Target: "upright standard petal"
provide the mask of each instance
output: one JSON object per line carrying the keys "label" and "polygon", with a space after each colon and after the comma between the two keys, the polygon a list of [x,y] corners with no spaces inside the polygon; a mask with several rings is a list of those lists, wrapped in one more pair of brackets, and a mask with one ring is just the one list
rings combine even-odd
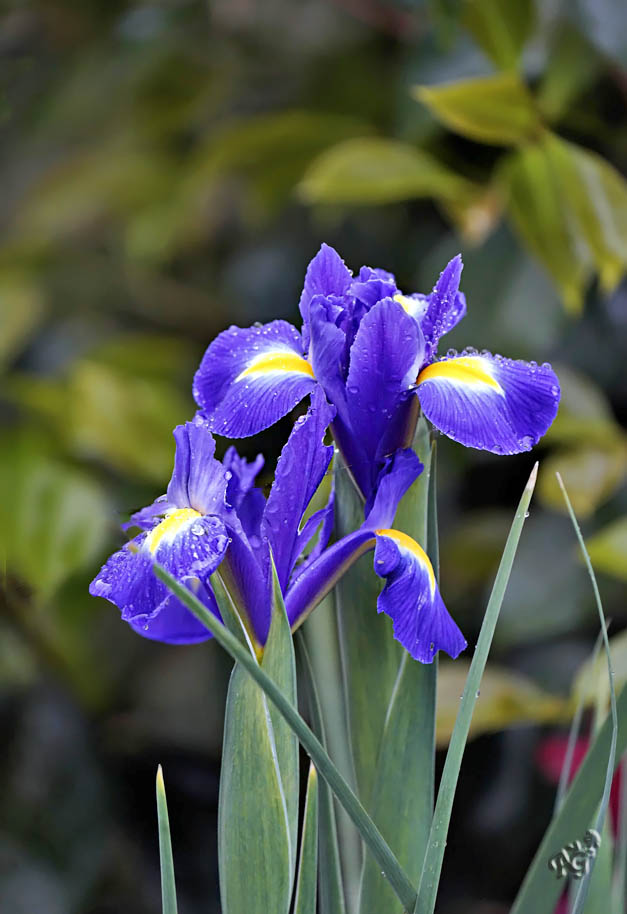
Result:
{"label": "upright standard petal", "polygon": [[207,420],[212,431],[229,437],[244,437],[255,434],[273,424],[290,411],[316,384],[312,367],[304,356],[302,339],[298,331],[285,321],[278,320],[264,326],[245,329],[234,327],[220,334],[208,348],[194,379],[193,392],[202,414]]}
{"label": "upright standard petal", "polygon": [[261,490],[254,485],[255,480],[264,465],[264,458],[260,453],[251,463],[238,455],[236,448],[232,446],[227,449],[223,459],[223,464],[228,481],[226,497],[227,505],[233,508],[237,514],[243,530],[251,545],[256,548],[260,543],[260,527],[266,501]]}
{"label": "upright standard petal", "polygon": [[350,294],[370,308],[383,299],[389,297],[394,297],[398,292],[394,275],[381,269],[364,266],[360,269],[359,277],[351,283]]}
{"label": "upright standard petal", "polygon": [[549,363],[542,365],[507,359],[484,352],[480,355],[468,354],[432,363],[421,371],[417,380],[417,392],[423,411],[428,419],[447,436],[467,446],[490,451],[497,454],[511,454],[530,450],[546,432],[556,416],[560,394],[559,382]]}
{"label": "upright standard petal", "polygon": [[208,633],[186,609],[183,613],[180,603],[154,574],[153,566],[156,561],[193,591],[199,590],[223,559],[229,542],[225,526],[217,516],[204,517],[190,507],[173,511],[149,532],[141,534],[109,558],[89,588],[91,595],[104,597],[119,607],[124,620],[130,623],[142,635],[171,643],[189,643],[208,638]]}
{"label": "upright standard petal", "polygon": [[308,325],[310,316],[309,309],[312,299],[317,295],[327,296],[331,295],[342,296],[346,293],[352,280],[352,274],[335,249],[328,245],[323,243],[319,251],[309,263],[306,273],[304,285],[299,304],[299,308],[305,326]]}
{"label": "upright standard petal", "polygon": [[334,407],[329,406],[320,388],[313,391],[311,405],[306,415],[297,420],[277,464],[275,480],[269,495],[261,526],[262,535],[267,538],[271,546],[281,589],[285,591],[293,567],[305,544],[301,540],[300,525],[306,509],[328,468],[333,452],[333,447],[324,445],[325,433],[335,413]]}
{"label": "upright standard petal", "polygon": [[440,595],[431,562],[418,543],[404,533],[391,529],[380,528],[375,531],[376,543],[374,562],[375,573],[386,580],[385,586],[378,599],[377,606],[379,612],[385,612],[393,621],[394,637],[406,648],[413,658],[423,663],[431,663],[436,653],[441,649],[454,658],[466,647],[466,640],[446,609]]}
{"label": "upright standard petal", "polygon": [[427,298],[426,308],[423,315],[419,317],[426,342],[425,360],[430,361],[435,356],[439,339],[455,327],[466,314],[466,298],[459,290],[459,286],[463,265],[461,255],[458,255],[450,261],[442,272],[432,292]]}
{"label": "upright standard petal", "polygon": [[190,507],[202,514],[219,514],[224,508],[227,483],[224,466],[214,457],[215,443],[207,422],[198,416],[194,420],[176,427],[174,433],[176,448],[174,469],[167,491],[167,501],[179,507]]}
{"label": "upright standard petal", "polygon": [[389,297],[378,303],[363,317],[351,349],[350,367],[346,384],[347,409],[355,440],[360,444],[362,465],[354,466],[353,472],[365,497],[370,497],[378,473],[386,456],[402,446],[408,436],[412,397],[409,392],[413,385],[424,355],[424,340],[418,323],[408,315],[401,305]]}

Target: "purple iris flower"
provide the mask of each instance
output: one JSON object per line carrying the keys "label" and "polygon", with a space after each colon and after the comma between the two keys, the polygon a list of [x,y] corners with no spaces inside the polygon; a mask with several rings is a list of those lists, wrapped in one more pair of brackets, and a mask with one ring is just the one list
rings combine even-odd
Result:
{"label": "purple iris flower", "polygon": [[[414,452],[402,449],[386,460],[378,478],[376,496],[361,528],[327,549],[333,522],[333,501],[304,520],[307,508],[329,466],[333,449],[322,441],[335,412],[318,388],[306,415],[297,421],[281,454],[268,500],[253,482],[264,461],[260,457],[250,465],[231,447],[221,463],[214,457],[215,443],[207,423],[200,417],[175,429],[176,453],[174,470],[166,495],[133,516],[130,523],[143,531],[109,559],[89,587],[92,595],[105,597],[119,607],[123,619],[143,636],[171,643],[191,643],[208,639],[211,635],[153,573],[153,562],[157,561],[193,591],[218,618],[217,604],[210,585],[210,575],[217,570],[241,612],[249,637],[258,651],[266,643],[271,615],[271,554],[274,559],[291,626],[295,630],[359,555],[374,549],[374,569],[387,582],[378,600],[378,609],[393,618],[395,636],[418,661],[430,662],[439,649],[455,657],[467,644],[443,604],[429,559],[416,542],[392,527],[398,501],[423,469]],[[318,538],[306,557],[303,553],[318,531]]]}
{"label": "purple iris flower", "polygon": [[463,265],[459,255],[447,265],[430,295],[403,295],[390,272],[363,267],[355,278],[334,249],[324,244],[307,269],[300,305],[303,324],[301,333],[282,319],[246,330],[233,326],[219,335],[209,346],[194,379],[194,396],[212,431],[231,437],[250,436],[271,425],[315,389],[321,388],[336,410],[332,425],[333,435],[366,500],[371,499],[387,455],[410,442],[420,409],[440,431],[462,444],[504,455],[529,450],[545,433],[555,417],[560,397],[559,382],[550,365],[513,360],[471,349],[437,359],[438,342],[466,313],[465,296],[458,290]]}

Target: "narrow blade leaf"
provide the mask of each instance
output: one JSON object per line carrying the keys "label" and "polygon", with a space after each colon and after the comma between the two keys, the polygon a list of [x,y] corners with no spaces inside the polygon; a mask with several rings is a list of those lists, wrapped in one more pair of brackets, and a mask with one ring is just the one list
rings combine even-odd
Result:
{"label": "narrow blade leaf", "polygon": [[[613,774],[616,762],[616,750],[618,730],[618,720],[612,661],[605,616],[593,568],[570,500],[559,473],[557,478],[588,570],[597,606],[606,657],[610,696],[611,721],[612,725],[610,747],[608,754],[603,792],[594,827],[597,832],[602,833],[604,829],[610,795]],[[571,914],[579,914],[583,911],[590,888],[594,886],[595,896],[600,900],[604,892],[606,900],[610,898],[611,884],[611,851],[606,846],[596,858],[592,858],[589,869],[579,884]],[[599,857],[603,863],[599,873],[596,872],[596,864]],[[591,914],[596,908],[585,908]]]}
{"label": "narrow blade leaf", "polygon": [[434,911],[451,813],[464,750],[475,704],[479,695],[479,688],[520,537],[535,484],[538,466],[536,462],[522,496],[505,547],[490,598],[460,704],[460,708],[451,739],[440,784],[415,910],[416,914],[430,914]]}
{"label": "narrow blade leaf", "polygon": [[177,914],[177,904],[175,879],[167,803],[162,768],[159,764],[156,779],[156,793],[158,820],[162,902],[162,914]]}
{"label": "narrow blade leaf", "polygon": [[[320,914],[345,914],[345,905],[334,802],[332,792],[324,780],[319,786],[319,896]],[[309,713],[313,730],[322,745],[326,747],[325,727],[323,719],[311,662],[303,630],[301,629],[296,634],[299,651],[300,668],[303,674],[308,700]]]}
{"label": "narrow blade leaf", "polygon": [[302,836],[293,914],[316,914],[317,881],[318,831],[318,783],[316,769],[311,762],[308,780],[302,830]]}

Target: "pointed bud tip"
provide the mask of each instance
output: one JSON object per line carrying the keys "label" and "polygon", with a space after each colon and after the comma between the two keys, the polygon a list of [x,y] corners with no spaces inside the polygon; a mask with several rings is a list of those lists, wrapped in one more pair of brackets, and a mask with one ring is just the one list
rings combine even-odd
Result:
{"label": "pointed bud tip", "polygon": [[161,764],[159,764],[157,770],[156,779],[157,787],[160,789],[164,789],[164,785],[163,772]]}

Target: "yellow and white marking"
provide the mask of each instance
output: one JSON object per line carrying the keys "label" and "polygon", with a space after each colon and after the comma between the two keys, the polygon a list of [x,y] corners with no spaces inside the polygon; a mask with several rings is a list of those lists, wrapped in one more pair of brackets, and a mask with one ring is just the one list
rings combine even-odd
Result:
{"label": "yellow and white marking", "polygon": [[165,518],[155,527],[148,533],[143,545],[150,553],[154,555],[162,541],[170,542],[188,525],[201,517],[201,514],[192,508],[184,508],[175,510],[167,514]]}
{"label": "yellow and white marking", "polygon": [[432,363],[420,372],[417,379],[417,385],[429,380],[440,381],[447,381],[459,385],[478,389],[487,387],[504,396],[504,390],[493,375],[493,369],[489,360],[478,356],[463,356],[458,358],[449,359]]}
{"label": "yellow and white marking", "polygon": [[314,378],[314,373],[312,367],[306,359],[289,349],[278,349],[264,352],[253,358],[248,365],[235,380],[238,381],[246,377],[276,373],[289,374],[300,374]]}
{"label": "yellow and white marking", "polygon": [[434,571],[431,563],[428,557],[420,545],[412,538],[403,532],[392,529],[381,529],[375,530],[375,534],[389,538],[396,542],[400,548],[411,553],[427,571],[429,577],[431,596],[433,598],[435,591],[436,583]]}
{"label": "yellow and white marking", "polygon": [[399,293],[394,296],[394,300],[402,306],[406,313],[412,317],[417,319],[422,316],[422,315],[426,309],[426,302],[422,300],[412,298]]}

